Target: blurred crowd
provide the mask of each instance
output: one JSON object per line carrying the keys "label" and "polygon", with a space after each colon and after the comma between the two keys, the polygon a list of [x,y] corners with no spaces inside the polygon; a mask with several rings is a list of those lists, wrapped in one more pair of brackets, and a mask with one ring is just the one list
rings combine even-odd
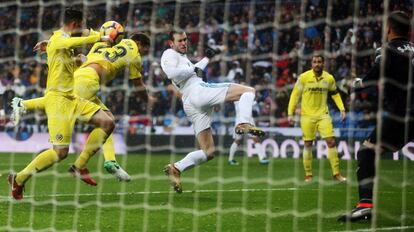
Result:
{"label": "blurred crowd", "polygon": [[[174,2],[157,2],[131,3],[122,0],[115,3],[100,3],[75,6],[87,10],[86,25],[97,30],[101,24],[108,20],[115,20],[124,25],[128,33],[140,31],[150,34],[152,43],[150,56],[144,58],[144,75],[145,81],[156,101],[152,111],[148,110],[146,106],[140,99],[123,72],[111,83],[101,89],[100,96],[116,117],[119,126],[125,125],[132,134],[145,127],[159,125],[167,127],[190,124],[185,117],[181,102],[177,97],[160,67],[159,60],[162,53],[167,47],[168,31],[175,27],[183,28],[187,33],[190,45],[188,56],[195,62],[201,58],[205,47],[221,48],[223,52],[214,58],[206,70],[209,82],[241,82],[255,87],[257,91],[257,103],[254,108],[254,115],[259,126],[290,127],[287,118],[287,106],[290,94],[298,76],[310,68],[310,57],[315,52],[322,52],[325,57],[325,69],[334,75],[338,85],[342,80],[352,78],[351,72],[358,76],[367,72],[374,63],[374,50],[381,45],[384,7],[383,0],[362,0],[358,1],[340,0],[331,1],[332,5],[327,5],[327,1],[318,0],[254,1],[232,1]],[[61,16],[65,6],[59,1],[48,1],[42,5],[35,4],[19,5],[11,3],[0,8],[0,95],[6,114],[10,115],[11,108],[8,104],[15,95],[25,99],[43,96],[47,75],[46,55],[33,53],[32,49],[36,42],[48,38],[53,31],[59,28]],[[375,102],[376,94],[375,89],[352,96],[342,93],[349,117],[345,122],[340,122],[335,104],[330,104],[335,127],[346,129],[353,128],[369,128],[374,125],[377,108]],[[216,107],[213,126],[217,131],[222,126],[232,126],[235,112],[232,103]],[[388,10],[402,10],[412,13],[413,0],[391,0]],[[26,117],[29,123],[45,123],[44,114],[40,111]],[[23,0],[20,2],[38,2],[29,0]]]}

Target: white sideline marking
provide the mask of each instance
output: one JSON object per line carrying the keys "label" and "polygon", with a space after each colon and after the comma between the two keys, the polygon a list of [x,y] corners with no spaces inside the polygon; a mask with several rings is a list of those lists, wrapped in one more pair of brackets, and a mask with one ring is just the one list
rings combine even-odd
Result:
{"label": "white sideline marking", "polygon": [[[110,196],[114,195],[118,196],[125,195],[134,195],[157,194],[165,194],[174,193],[175,195],[174,191],[151,191],[143,192],[145,191],[141,191],[139,192],[125,192],[121,193],[117,192],[109,193],[77,193],[59,194],[37,195],[24,195],[24,200],[25,198],[42,197],[61,197],[82,196],[95,196],[99,194],[99,195],[104,196]],[[215,189],[211,190],[186,190],[182,192],[184,193],[201,193],[224,192],[249,192],[272,191],[291,191],[298,190],[298,188],[270,188],[268,189],[235,189],[219,190]],[[11,198],[8,196],[0,196],[0,199],[6,199]]]}
{"label": "white sideline marking", "polygon": [[414,227],[414,226],[400,226],[396,227],[387,227],[367,229],[348,230],[340,231],[330,231],[333,232],[358,232],[375,231],[389,231],[402,230],[413,229]]}

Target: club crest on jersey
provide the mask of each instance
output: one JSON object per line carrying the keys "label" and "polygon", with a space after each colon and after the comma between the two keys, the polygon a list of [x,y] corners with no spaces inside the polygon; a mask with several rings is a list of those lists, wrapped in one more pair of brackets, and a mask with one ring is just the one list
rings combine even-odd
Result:
{"label": "club crest on jersey", "polygon": [[59,134],[56,134],[55,139],[58,141],[62,141],[63,139],[63,135],[61,133],[57,133]]}

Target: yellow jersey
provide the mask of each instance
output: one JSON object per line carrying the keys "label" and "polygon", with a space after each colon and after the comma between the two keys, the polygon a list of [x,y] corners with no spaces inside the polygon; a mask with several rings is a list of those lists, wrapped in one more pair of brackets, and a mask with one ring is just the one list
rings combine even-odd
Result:
{"label": "yellow jersey", "polygon": [[112,47],[106,43],[102,42],[94,44],[87,56],[87,60],[80,68],[84,67],[90,64],[95,63],[101,65],[106,71],[105,77],[100,77],[102,83],[106,83],[114,79],[118,71],[128,67],[130,79],[142,78],[141,72],[142,70],[142,62],[141,58],[137,44],[133,40],[129,39],[124,39],[119,43]]}
{"label": "yellow jersey", "polygon": [[301,115],[314,116],[319,116],[329,113],[328,108],[327,101],[328,93],[330,93],[335,103],[340,111],[344,111],[344,106],[339,94],[336,88],[336,83],[334,78],[332,75],[325,71],[322,72],[321,76],[317,77],[312,69],[301,74],[297,81],[291,94],[291,95],[288,107],[288,115],[292,116],[299,98],[301,98]]}
{"label": "yellow jersey", "polygon": [[100,40],[100,33],[92,33],[86,37],[70,37],[70,35],[62,30],[54,31],[54,33],[50,38],[46,50],[47,55],[48,73],[46,89],[46,93],[50,91],[55,91],[55,92],[71,94],[73,90],[73,86],[74,82],[73,74],[77,66],[74,57],[74,53],[73,48],[86,44],[94,43]]}

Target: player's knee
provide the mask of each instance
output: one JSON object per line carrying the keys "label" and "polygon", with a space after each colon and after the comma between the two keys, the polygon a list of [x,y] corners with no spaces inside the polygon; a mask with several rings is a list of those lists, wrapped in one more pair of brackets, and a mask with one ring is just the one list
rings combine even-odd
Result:
{"label": "player's knee", "polygon": [[211,147],[211,148],[206,149],[205,154],[206,152],[207,158],[208,160],[212,160],[214,158],[216,150],[215,151],[215,147]]}
{"label": "player's knee", "polygon": [[112,133],[115,128],[115,125],[114,120],[112,120],[109,116],[103,121],[102,125],[102,129],[109,134]]}
{"label": "player's knee", "polygon": [[313,141],[305,141],[304,143],[304,147],[307,149],[312,149],[313,143]]}
{"label": "player's knee", "polygon": [[361,168],[365,168],[368,166],[374,165],[375,161],[375,150],[363,146],[358,152],[357,155],[358,166]]}
{"label": "player's knee", "polygon": [[336,142],[335,139],[327,139],[326,142],[328,147],[331,148],[332,148],[336,146]]}
{"label": "player's knee", "polygon": [[62,160],[66,158],[68,154],[69,150],[69,147],[65,146],[66,147],[55,147],[54,149],[57,154],[59,158],[59,160]]}

